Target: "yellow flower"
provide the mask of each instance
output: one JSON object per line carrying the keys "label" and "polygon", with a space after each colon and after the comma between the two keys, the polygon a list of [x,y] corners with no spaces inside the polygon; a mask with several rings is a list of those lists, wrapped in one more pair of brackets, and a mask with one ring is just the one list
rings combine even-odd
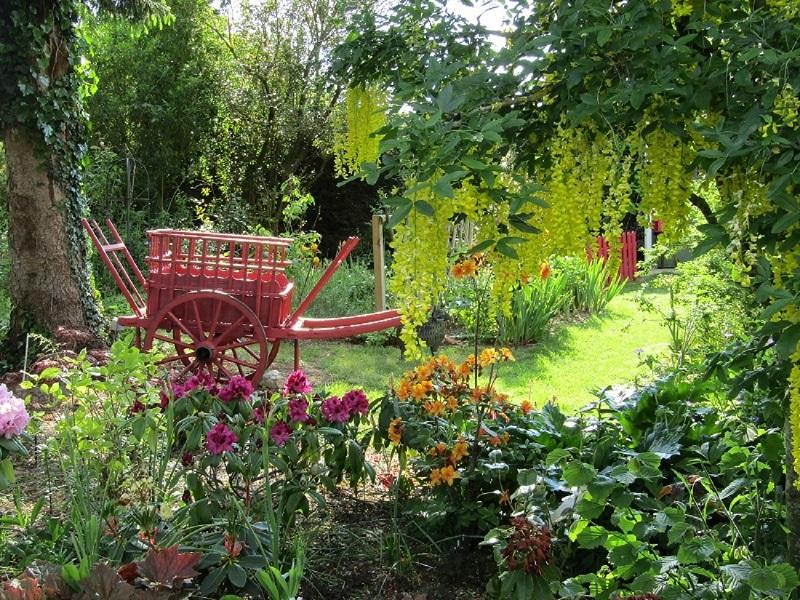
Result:
{"label": "yellow flower", "polygon": [[469,454],[468,447],[468,443],[461,437],[455,445],[451,453],[451,459],[454,464],[456,464]]}
{"label": "yellow flower", "polygon": [[442,483],[446,482],[450,486],[452,486],[455,480],[460,477],[460,473],[456,470],[451,465],[447,465],[439,470],[439,478],[441,479]]}
{"label": "yellow flower", "polygon": [[391,421],[388,427],[388,436],[391,443],[395,445],[400,445],[404,429],[402,424],[402,420],[398,417]]}
{"label": "yellow flower", "polygon": [[515,358],[512,353],[510,349],[506,347],[504,347],[500,349],[501,356],[503,361],[515,361]]}
{"label": "yellow flower", "polygon": [[431,485],[435,486],[443,484],[443,472],[442,474],[443,469],[431,469],[430,479]]}

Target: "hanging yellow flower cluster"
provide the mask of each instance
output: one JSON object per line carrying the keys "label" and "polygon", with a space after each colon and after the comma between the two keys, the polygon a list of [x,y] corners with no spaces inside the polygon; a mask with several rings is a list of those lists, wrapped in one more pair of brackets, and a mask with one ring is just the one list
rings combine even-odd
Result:
{"label": "hanging yellow flower cluster", "polygon": [[750,273],[759,256],[759,237],[751,226],[752,221],[772,211],[774,207],[767,196],[767,188],[755,175],[737,169],[723,180],[719,191],[721,202],[736,207],[736,216],[726,224],[731,241],[726,251],[737,270],[739,283],[750,285]]}
{"label": "hanging yellow flower cluster", "polygon": [[436,209],[431,217],[414,208],[406,220],[395,228],[391,244],[393,251],[392,274],[387,287],[401,309],[403,327],[400,336],[409,357],[421,357],[423,348],[416,332],[428,319],[434,301],[444,290],[448,265],[449,238],[447,234],[449,222],[454,213],[454,206],[449,202],[439,202],[429,187],[416,193],[414,201],[426,201]]}
{"label": "hanging yellow flower cluster", "polygon": [[660,128],[656,128],[642,138],[632,142],[631,147],[636,151],[639,163],[638,168],[637,187],[641,196],[641,200],[638,208],[640,215],[665,221],[664,238],[669,242],[679,241],[686,233],[690,224],[690,208],[687,201],[690,195],[693,178],[686,168],[694,160],[694,152],[681,139]]}
{"label": "hanging yellow flower cluster", "polygon": [[541,225],[551,239],[552,250],[567,255],[583,254],[601,232],[604,191],[609,182],[612,163],[611,146],[605,136],[585,127],[569,127],[563,119],[549,145],[552,165],[545,177],[543,198],[551,207],[541,211]]}
{"label": "hanging yellow flower cluster", "polygon": [[334,125],[335,129],[333,142],[335,174],[340,177],[348,177],[358,173],[363,163],[377,163],[379,155],[380,136],[374,133],[385,125],[385,112],[386,108],[385,93],[375,89],[360,86],[347,89],[344,105],[334,114]]}
{"label": "hanging yellow flower cluster", "polygon": [[795,480],[795,487],[800,491],[800,343],[799,341],[791,357],[792,367],[789,378],[789,418],[791,431],[792,445],[792,452],[794,471],[797,476]]}

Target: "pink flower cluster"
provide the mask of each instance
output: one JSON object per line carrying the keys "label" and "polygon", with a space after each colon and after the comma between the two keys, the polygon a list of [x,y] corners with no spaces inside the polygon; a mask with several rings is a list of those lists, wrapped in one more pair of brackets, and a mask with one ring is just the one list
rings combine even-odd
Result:
{"label": "pink flower cluster", "polygon": [[223,388],[218,391],[218,398],[224,402],[230,402],[237,399],[248,400],[252,394],[254,390],[252,383],[246,378],[239,375],[234,375]]}
{"label": "pink flower cluster", "polygon": [[177,382],[172,384],[173,397],[177,399],[196,389],[204,389],[213,394],[217,394],[217,385],[212,375],[205,371],[200,371],[190,377],[187,381],[182,384]]}
{"label": "pink flower cluster", "polygon": [[282,420],[278,420],[270,430],[270,437],[277,446],[283,446],[288,440],[292,432],[291,426],[286,422]]}
{"label": "pink flower cluster", "polygon": [[21,434],[28,424],[30,417],[25,408],[23,400],[17,397],[10,392],[4,384],[0,384],[0,436],[9,439]]}
{"label": "pink flower cluster", "polygon": [[291,373],[287,378],[284,385],[284,394],[286,395],[311,393],[312,387],[305,373],[301,370],[298,370]]}
{"label": "pink flower cluster", "polygon": [[357,414],[367,414],[369,408],[367,398],[364,392],[360,390],[351,390],[345,394],[342,398],[335,396],[330,397],[323,401],[321,408],[323,415],[328,421],[333,422],[345,423]]}
{"label": "pink flower cluster", "polygon": [[208,431],[206,438],[206,447],[210,454],[218,455],[228,451],[232,450],[233,446],[238,440],[238,436],[223,423],[217,423],[212,429]]}

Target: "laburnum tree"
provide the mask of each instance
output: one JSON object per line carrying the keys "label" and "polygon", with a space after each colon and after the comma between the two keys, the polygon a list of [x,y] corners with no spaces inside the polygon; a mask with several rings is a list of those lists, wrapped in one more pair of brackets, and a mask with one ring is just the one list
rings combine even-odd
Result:
{"label": "laburnum tree", "polygon": [[[502,301],[519,275],[534,272],[541,260],[554,253],[582,254],[598,234],[616,241],[624,214],[636,213],[642,223],[661,218],[668,238],[679,241],[697,207],[704,216],[698,253],[718,244],[728,250],[742,280],[764,304],[765,325],[753,343],[752,355],[775,356],[770,382],[765,372],[751,371],[751,377],[785,395],[787,412],[789,519],[795,543],[800,529],[796,485],[800,451],[792,453],[792,439],[800,439],[800,120],[800,4],[792,0],[567,0],[503,2],[507,25],[496,31],[448,12],[441,1],[400,1],[387,15],[366,14],[338,53],[338,68],[363,89],[382,89],[389,99],[387,124],[378,130],[379,152],[364,156],[357,172],[369,181],[390,175],[405,183],[393,199],[395,235],[394,290],[404,311],[406,341],[413,346],[413,329],[424,322],[448,264],[447,225],[466,217],[476,223],[479,237],[475,251],[482,251],[495,270],[495,293]],[[796,544],[789,550],[794,564],[800,566],[800,550]]]}
{"label": "laburnum tree", "polygon": [[23,334],[33,328],[49,332],[59,326],[96,331],[100,328],[101,320],[93,295],[87,265],[86,243],[80,222],[84,207],[80,191],[80,174],[86,151],[86,118],[82,101],[93,85],[82,57],[83,39],[79,30],[84,11],[107,11],[136,17],[151,15],[154,24],[167,12],[154,0],[8,0],[0,3],[0,128],[2,132],[8,173],[8,231],[10,262],[9,288],[12,310],[6,349],[14,352]]}

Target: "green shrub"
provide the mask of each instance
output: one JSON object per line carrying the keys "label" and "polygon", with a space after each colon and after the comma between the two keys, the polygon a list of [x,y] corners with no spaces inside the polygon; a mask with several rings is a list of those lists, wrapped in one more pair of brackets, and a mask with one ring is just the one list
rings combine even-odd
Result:
{"label": "green shrub", "polygon": [[605,261],[588,261],[581,257],[558,257],[553,260],[553,270],[557,273],[562,273],[566,280],[566,286],[571,297],[571,301],[566,307],[565,313],[578,312],[593,314],[600,314],[612,299],[621,292],[625,284],[624,280],[620,280],[617,274],[612,274],[611,269]]}
{"label": "green shrub", "polygon": [[[307,312],[307,316],[323,318],[375,312],[374,277],[372,268],[362,261],[348,260],[343,263],[324,287]],[[323,262],[316,266],[297,271],[295,282],[295,298],[298,303],[312,289],[326,269],[329,263]]]}
{"label": "green shrub", "polygon": [[500,340],[506,344],[525,344],[539,341],[547,332],[550,323],[555,316],[564,309],[570,299],[567,287],[567,279],[564,274],[558,274],[543,278],[534,279],[516,291],[512,294],[510,314],[506,315],[501,314],[498,319]]}
{"label": "green shrub", "polygon": [[[416,493],[401,504],[410,517],[423,519],[427,532],[449,536],[483,534],[497,561],[499,575],[487,586],[487,598],[517,599],[657,597],[681,600],[709,600],[745,598],[788,598],[800,582],[796,571],[787,563],[784,496],[785,458],[779,384],[764,388],[751,373],[771,369],[763,384],[785,381],[786,373],[775,372],[766,358],[744,370],[739,355],[717,365],[716,375],[689,381],[673,375],[651,385],[602,391],[597,404],[576,415],[565,415],[553,404],[534,411],[526,401],[518,406],[494,391],[497,363],[509,355],[489,348],[476,359],[481,377],[472,379],[473,356],[459,366],[437,358],[406,374],[381,403],[377,437],[397,454],[416,483]],[[402,481],[393,486],[402,501]]]}

